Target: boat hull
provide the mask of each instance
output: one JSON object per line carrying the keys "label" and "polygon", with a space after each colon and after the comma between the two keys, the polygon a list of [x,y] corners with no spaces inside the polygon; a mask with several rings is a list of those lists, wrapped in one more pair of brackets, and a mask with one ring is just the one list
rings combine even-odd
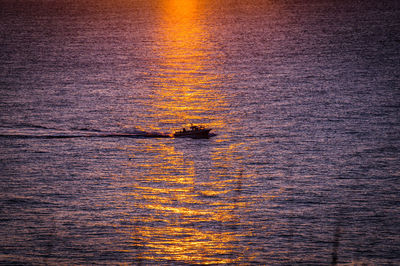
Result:
{"label": "boat hull", "polygon": [[191,131],[181,132],[183,131],[177,132],[176,131],[173,135],[173,137],[178,138],[188,138],[201,139],[208,138],[210,137],[210,133],[209,135],[211,129],[204,129],[200,130],[196,130],[195,132]]}

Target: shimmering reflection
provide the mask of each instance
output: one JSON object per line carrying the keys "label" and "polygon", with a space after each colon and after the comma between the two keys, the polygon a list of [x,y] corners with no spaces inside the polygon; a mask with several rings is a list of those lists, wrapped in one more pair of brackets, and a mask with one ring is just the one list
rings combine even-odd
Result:
{"label": "shimmering reflection", "polygon": [[[247,203],[241,195],[243,174],[236,166],[241,159],[234,150],[238,147],[221,144],[227,142],[225,137],[219,137],[219,141],[211,140],[205,142],[168,139],[164,140],[145,140],[128,148],[132,150],[131,167],[139,169],[139,174],[134,179],[130,196],[135,202],[134,209],[140,214],[129,218],[133,228],[126,228],[132,238],[132,245],[140,251],[136,258],[147,261],[162,262],[181,262],[199,264],[223,264],[247,261],[248,252],[242,243],[244,237],[241,220]],[[148,111],[152,114],[147,126],[155,130],[170,130],[183,124],[194,123],[201,123],[216,129],[225,127],[227,118],[222,115],[227,105],[223,94],[219,89],[221,78],[217,73],[219,55],[208,42],[209,37],[204,24],[207,18],[203,17],[201,7],[196,0],[175,0],[161,2],[164,16],[161,20],[159,35],[154,48],[160,60],[154,67],[150,86],[154,91]],[[136,158],[134,154],[141,156]]]}
{"label": "shimmering reflection", "polygon": [[[131,167],[143,169],[142,175],[136,177],[131,196],[136,203],[134,207],[141,215],[131,217],[129,223],[135,226],[130,232],[134,246],[140,246],[142,251],[139,257],[149,261],[177,261],[204,264],[231,263],[240,261],[245,257],[245,253],[240,244],[241,233],[235,229],[240,225],[240,210],[247,205],[242,199],[238,187],[241,181],[237,177],[229,178],[225,175],[210,171],[210,176],[202,176],[197,174],[196,161],[192,156],[176,150],[170,141],[163,144],[147,145],[145,140],[139,154],[147,154],[146,159],[140,158],[133,158]],[[131,146],[132,150],[139,146]]]}
{"label": "shimmering reflection", "polygon": [[225,123],[223,117],[212,115],[213,112],[222,113],[225,107],[224,95],[218,91],[220,77],[217,70],[219,55],[211,45],[210,38],[204,25],[206,19],[197,0],[175,0],[162,2],[163,17],[161,21],[157,44],[153,49],[160,61],[151,69],[155,76],[151,80],[151,85],[154,90],[151,103],[152,117],[157,119],[150,127],[154,129],[166,128],[169,130],[179,125],[198,122],[217,128],[223,127]]}

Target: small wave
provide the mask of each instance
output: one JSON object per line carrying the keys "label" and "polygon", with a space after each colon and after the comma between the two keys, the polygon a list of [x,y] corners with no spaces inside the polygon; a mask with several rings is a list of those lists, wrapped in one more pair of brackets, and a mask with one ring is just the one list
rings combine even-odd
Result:
{"label": "small wave", "polygon": [[80,128],[74,127],[70,129],[73,130],[81,131],[94,132],[102,132],[102,131],[97,129],[85,128],[86,127]]}
{"label": "small wave", "polygon": [[30,123],[19,123],[17,124],[12,124],[3,126],[3,127],[10,128],[17,128],[22,129],[24,128],[29,129],[29,128],[33,129],[37,129],[54,130],[60,130],[60,129],[49,127],[41,125],[38,125]]}

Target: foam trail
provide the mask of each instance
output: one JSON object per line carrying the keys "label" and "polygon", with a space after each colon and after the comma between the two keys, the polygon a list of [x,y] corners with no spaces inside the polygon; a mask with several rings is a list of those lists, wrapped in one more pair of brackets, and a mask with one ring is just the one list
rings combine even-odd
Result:
{"label": "foam trail", "polygon": [[16,134],[0,134],[0,138],[21,139],[55,139],[78,138],[169,138],[170,135],[162,133],[151,133],[145,132],[143,133],[137,133],[133,134],[125,133],[110,133],[88,134],[82,134],[60,135],[56,134],[52,135],[36,135]]}

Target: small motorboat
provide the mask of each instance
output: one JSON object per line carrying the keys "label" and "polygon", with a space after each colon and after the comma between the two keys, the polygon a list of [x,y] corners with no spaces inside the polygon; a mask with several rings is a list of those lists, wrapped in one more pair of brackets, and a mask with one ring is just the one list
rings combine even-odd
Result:
{"label": "small motorboat", "polygon": [[173,137],[178,138],[182,138],[186,137],[198,139],[203,138],[209,138],[211,129],[206,128],[203,126],[190,125],[190,129],[182,128],[181,130],[173,132]]}

